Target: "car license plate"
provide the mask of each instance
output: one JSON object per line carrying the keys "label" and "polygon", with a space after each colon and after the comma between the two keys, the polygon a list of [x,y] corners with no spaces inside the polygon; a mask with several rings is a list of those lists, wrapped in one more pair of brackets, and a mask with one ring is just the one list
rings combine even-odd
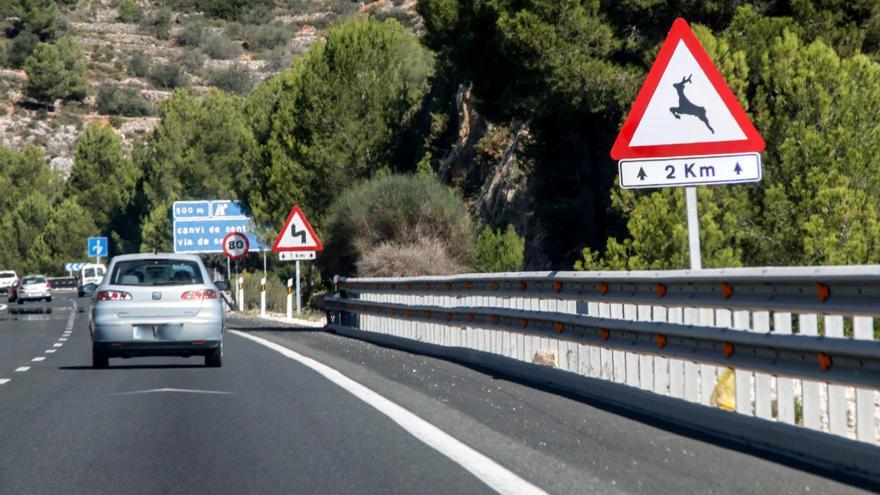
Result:
{"label": "car license plate", "polygon": [[154,329],[157,325],[135,325],[133,328],[133,340],[155,340],[157,331]]}

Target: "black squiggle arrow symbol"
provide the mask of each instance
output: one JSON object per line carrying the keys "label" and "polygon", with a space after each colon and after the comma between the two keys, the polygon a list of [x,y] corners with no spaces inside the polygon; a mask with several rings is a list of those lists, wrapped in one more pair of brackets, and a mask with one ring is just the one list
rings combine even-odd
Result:
{"label": "black squiggle arrow symbol", "polygon": [[305,244],[306,242],[306,236],[307,234],[305,230],[297,231],[295,225],[291,225],[290,229],[291,231],[291,237],[296,238],[296,237],[300,237],[300,244]]}

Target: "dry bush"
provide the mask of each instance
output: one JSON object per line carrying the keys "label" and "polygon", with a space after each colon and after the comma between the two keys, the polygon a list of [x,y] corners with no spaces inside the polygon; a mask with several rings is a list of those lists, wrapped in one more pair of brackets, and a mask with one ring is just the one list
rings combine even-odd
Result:
{"label": "dry bush", "polygon": [[436,238],[423,237],[413,242],[403,244],[394,242],[386,242],[366,252],[357,263],[358,276],[365,277],[396,277],[419,276],[450,275],[464,273],[470,270],[451,256],[447,251],[444,242]]}

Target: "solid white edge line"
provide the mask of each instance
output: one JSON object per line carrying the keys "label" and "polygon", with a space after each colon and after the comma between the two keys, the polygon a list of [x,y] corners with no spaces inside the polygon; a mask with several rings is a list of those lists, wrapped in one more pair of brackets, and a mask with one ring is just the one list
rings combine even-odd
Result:
{"label": "solid white edge line", "polygon": [[28,366],[22,366],[16,369],[15,368],[15,372],[25,372],[29,370],[31,368]]}
{"label": "solid white edge line", "polygon": [[499,464],[406,409],[346,376],[335,369],[271,341],[235,330],[229,330],[234,334],[267,347],[315,371],[388,417],[422,442],[436,450],[461,466],[491,488],[502,494],[546,494],[545,491],[530,483]]}

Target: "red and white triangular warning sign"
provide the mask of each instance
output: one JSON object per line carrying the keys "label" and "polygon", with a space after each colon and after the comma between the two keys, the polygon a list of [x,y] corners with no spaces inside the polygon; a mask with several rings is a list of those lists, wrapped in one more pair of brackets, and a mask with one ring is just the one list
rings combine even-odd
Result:
{"label": "red and white triangular warning sign", "polygon": [[273,244],[272,251],[276,252],[295,251],[319,251],[323,250],[323,246],[299,206],[295,205],[291,211],[281,231]]}
{"label": "red and white triangular warning sign", "polygon": [[713,155],[764,151],[765,144],[762,138],[685,20],[679,18],[674,23],[640,91],[611,151],[611,156],[617,160],[629,159]]}

